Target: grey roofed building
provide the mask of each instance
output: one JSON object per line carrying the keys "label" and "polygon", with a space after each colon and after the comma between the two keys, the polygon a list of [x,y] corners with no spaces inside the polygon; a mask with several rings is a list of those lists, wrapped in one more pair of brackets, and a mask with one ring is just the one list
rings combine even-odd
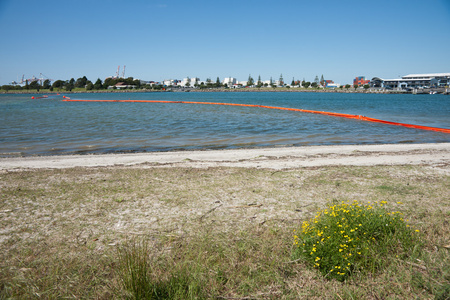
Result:
{"label": "grey roofed building", "polygon": [[403,76],[398,79],[385,79],[378,77],[372,78],[370,85],[373,87],[382,87],[390,89],[407,89],[411,88],[434,87],[444,87],[450,85],[450,73],[431,73],[429,74],[412,74]]}

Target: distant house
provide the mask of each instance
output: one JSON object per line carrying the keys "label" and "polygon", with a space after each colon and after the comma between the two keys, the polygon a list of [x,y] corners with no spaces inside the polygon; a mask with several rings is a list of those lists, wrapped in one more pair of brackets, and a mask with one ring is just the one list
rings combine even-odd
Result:
{"label": "distant house", "polygon": [[324,80],[323,82],[323,86],[324,88],[328,88],[332,89],[335,88],[339,88],[340,86],[340,84],[333,83],[335,82],[331,80]]}
{"label": "distant house", "polygon": [[108,89],[131,89],[135,88],[135,85],[127,85],[123,82],[118,82],[118,83],[112,86],[109,86]]}

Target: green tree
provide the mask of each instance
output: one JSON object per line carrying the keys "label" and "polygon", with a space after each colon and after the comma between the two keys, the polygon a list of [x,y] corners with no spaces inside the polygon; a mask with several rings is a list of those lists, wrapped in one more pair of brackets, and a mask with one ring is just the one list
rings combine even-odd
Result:
{"label": "green tree", "polygon": [[48,79],[46,79],[43,83],[42,88],[45,89],[50,89],[51,85],[51,81]]}
{"label": "green tree", "polygon": [[254,81],[252,77],[250,76],[252,75],[249,75],[247,83],[247,86],[253,86],[254,85]]}
{"label": "green tree", "polygon": [[122,81],[123,82],[127,85],[137,85],[137,83],[134,79],[133,77],[129,77],[125,79],[119,79],[118,82]]}
{"label": "green tree", "polygon": [[316,88],[318,87],[318,83],[317,82],[313,82],[312,84],[311,82],[311,87]]}
{"label": "green tree", "polygon": [[263,85],[261,79],[260,75],[258,76],[257,87],[259,88]]}
{"label": "green tree", "polygon": [[86,85],[88,80],[86,76],[84,76],[79,78],[78,78],[74,84],[74,87],[79,88],[84,88]]}
{"label": "green tree", "polygon": [[142,88],[141,87],[141,81],[139,79],[135,79],[132,81],[132,85],[134,85],[136,89]]}
{"label": "green tree", "polygon": [[310,88],[308,87],[312,84],[310,82],[304,81],[303,80],[302,85],[304,88]]}
{"label": "green tree", "polygon": [[114,86],[117,82],[117,80],[114,80],[116,79],[110,77],[105,79],[103,84],[103,88],[106,89],[110,86]]}
{"label": "green tree", "polygon": [[292,79],[291,86],[295,86],[295,82],[294,77]]}
{"label": "green tree", "polygon": [[323,74],[321,76],[320,83],[323,87],[325,83],[325,82]]}
{"label": "green tree", "polygon": [[65,86],[65,90],[68,91],[72,91],[74,87],[75,81],[75,80],[76,79],[72,78],[70,80],[66,82]]}
{"label": "green tree", "polygon": [[65,83],[64,81],[60,80],[56,80],[52,85],[53,89],[54,88],[60,89],[64,87]]}
{"label": "green tree", "polygon": [[41,87],[38,81],[32,81],[29,85],[29,89],[34,89],[38,91],[39,91]]}
{"label": "green tree", "polygon": [[280,74],[279,83],[280,86],[284,86],[284,81],[283,76],[284,75]]}
{"label": "green tree", "polygon": [[370,85],[366,84],[362,87],[364,87],[365,90],[366,88],[366,90],[370,88]]}
{"label": "green tree", "polygon": [[216,87],[220,87],[221,85],[219,77],[217,77],[216,82]]}
{"label": "green tree", "polygon": [[93,90],[94,88],[94,84],[90,81],[88,80],[86,84],[86,90]]}
{"label": "green tree", "polygon": [[10,90],[12,90],[15,88],[13,86],[9,85],[3,85],[1,88],[7,92]]}
{"label": "green tree", "polygon": [[349,89],[351,87],[350,84],[346,84],[345,87],[347,89]]}
{"label": "green tree", "polygon": [[103,85],[102,86],[102,82],[100,78],[98,78],[94,85],[94,89],[97,90],[98,90],[102,89]]}

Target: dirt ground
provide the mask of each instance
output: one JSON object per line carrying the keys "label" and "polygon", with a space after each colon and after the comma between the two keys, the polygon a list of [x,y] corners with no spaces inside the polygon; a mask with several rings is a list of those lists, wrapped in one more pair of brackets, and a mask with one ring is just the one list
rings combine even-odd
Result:
{"label": "dirt ground", "polygon": [[[55,230],[64,230],[51,224],[70,223],[69,231],[82,235],[86,234],[84,227],[89,224],[90,238],[105,230],[102,239],[110,234],[116,239],[118,234],[141,233],[150,230],[173,230],[181,232],[213,216],[214,222],[224,224],[224,229],[252,222],[264,223],[268,220],[295,219],[304,219],[331,199],[352,200],[356,198],[369,201],[380,196],[376,186],[392,185],[393,192],[419,173],[428,178],[446,178],[450,173],[450,144],[416,144],[410,145],[321,146],[317,147],[256,149],[103,155],[94,155],[0,158],[0,176],[2,180],[3,202],[0,211],[4,225],[0,237],[0,242],[12,239],[8,232],[17,232],[21,237],[29,231],[46,235]],[[54,234],[67,237],[68,231]],[[417,170],[408,167],[417,166]],[[371,189],[377,193],[371,195]]]}

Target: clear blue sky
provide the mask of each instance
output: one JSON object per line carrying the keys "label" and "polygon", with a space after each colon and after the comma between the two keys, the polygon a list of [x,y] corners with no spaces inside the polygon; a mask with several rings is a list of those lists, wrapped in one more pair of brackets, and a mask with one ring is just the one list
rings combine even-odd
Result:
{"label": "clear blue sky", "polygon": [[146,80],[181,79],[185,77],[198,77],[202,80],[229,77],[246,80],[250,73],[256,81],[259,74],[263,80],[278,79],[281,73],[288,83],[294,78],[312,81],[317,74],[341,84],[350,83],[357,76],[392,78],[413,73],[433,73],[450,72],[450,0],[382,0],[372,1],[328,0],[314,1],[292,0],[268,1],[162,0],[80,0],[76,1],[54,0],[0,0],[0,85],[7,84],[25,74],[25,79],[41,73],[52,79],[66,80],[85,76],[92,81],[115,75],[118,66],[126,65],[126,76]]}

